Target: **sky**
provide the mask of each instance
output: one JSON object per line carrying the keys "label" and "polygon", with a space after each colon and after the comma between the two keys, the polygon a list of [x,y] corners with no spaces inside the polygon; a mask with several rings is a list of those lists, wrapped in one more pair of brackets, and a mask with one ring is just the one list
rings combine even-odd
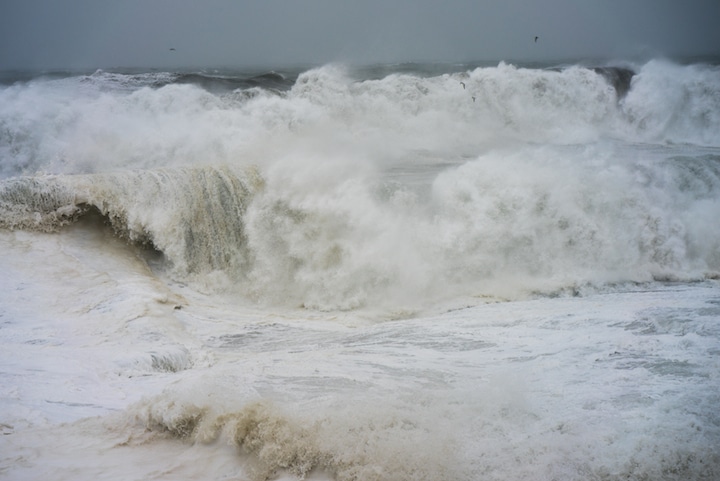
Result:
{"label": "sky", "polygon": [[574,59],[635,59],[639,58],[720,55],[720,0],[332,0],[0,0],[0,70],[135,67],[226,67],[298,65],[337,62],[360,64],[425,61],[453,62],[474,61],[540,61]]}

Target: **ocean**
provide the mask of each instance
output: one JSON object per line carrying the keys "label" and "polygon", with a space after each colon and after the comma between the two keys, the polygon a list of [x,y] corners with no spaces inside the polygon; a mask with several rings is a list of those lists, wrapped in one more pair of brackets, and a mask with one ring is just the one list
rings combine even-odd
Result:
{"label": "ocean", "polygon": [[0,80],[0,478],[11,480],[301,480],[371,481],[552,480],[720,480],[720,66],[715,62],[656,60],[639,62],[531,64],[403,64],[362,67],[335,64],[272,70],[100,70],[92,72],[3,72]]}

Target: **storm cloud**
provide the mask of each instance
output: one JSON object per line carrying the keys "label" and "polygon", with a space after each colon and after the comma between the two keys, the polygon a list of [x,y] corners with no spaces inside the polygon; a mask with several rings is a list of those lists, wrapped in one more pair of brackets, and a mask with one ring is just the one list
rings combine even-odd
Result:
{"label": "storm cloud", "polygon": [[714,55],[720,53],[720,3],[716,0],[669,0],[599,1],[549,0],[541,2],[524,0],[492,1],[371,0],[361,1],[309,0],[248,0],[244,1],[136,0],[112,1],[82,0],[4,0],[0,5],[0,69],[33,68],[57,68],[262,66],[338,62],[361,63],[419,61],[463,61],[502,60],[533,61],[664,56]]}

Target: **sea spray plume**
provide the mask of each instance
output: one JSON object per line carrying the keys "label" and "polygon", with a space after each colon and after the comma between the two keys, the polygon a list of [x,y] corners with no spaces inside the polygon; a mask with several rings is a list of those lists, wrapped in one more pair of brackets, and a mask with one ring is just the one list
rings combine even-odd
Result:
{"label": "sea spray plume", "polygon": [[356,162],[356,156],[329,156],[295,155],[271,167],[264,173],[265,187],[254,199],[248,210],[246,226],[249,246],[254,260],[250,288],[260,298],[275,303],[289,303],[320,310],[355,309],[374,303],[395,303],[404,297],[413,302],[426,287],[432,262],[422,256],[427,237],[422,231],[428,224],[418,209],[414,195],[402,189],[388,194],[379,194],[377,187],[377,173],[365,162]]}
{"label": "sea spray plume", "polygon": [[429,192],[417,191],[402,184],[374,190],[371,178],[345,177],[345,171],[313,171],[303,162],[282,164],[266,173],[265,189],[254,198],[247,213],[248,246],[253,254],[252,287],[258,296],[274,303],[292,300],[306,307],[323,310],[350,309],[381,303],[418,305],[419,300],[468,295],[485,295],[516,299],[535,292],[548,294],[562,289],[619,282],[643,282],[655,279],[699,279],[719,273],[717,224],[711,220],[717,211],[720,181],[716,158],[674,158],[661,162],[651,159],[619,160],[610,152],[570,147],[562,148],[527,149],[517,153],[492,152],[455,168],[447,168],[438,174],[429,169]]}
{"label": "sea spray plume", "polygon": [[574,143],[612,133],[621,119],[617,103],[618,95],[613,85],[603,76],[588,68],[572,67],[560,71],[518,68],[501,62],[497,67],[479,68],[468,72],[429,77],[405,74],[392,74],[380,79],[353,81],[343,69],[335,66],[313,70],[301,75],[286,99],[292,103],[308,102],[303,125],[316,125],[329,121],[348,130],[345,134],[336,128],[334,134],[362,136],[365,148],[378,144],[390,149],[383,151],[383,155],[392,154],[394,149],[403,151],[425,149],[437,151],[457,147],[475,151],[496,145],[504,139],[558,143]]}
{"label": "sea spray plume", "polygon": [[0,175],[7,176],[36,173],[85,173],[127,169],[151,169],[202,164],[233,164],[241,157],[264,163],[292,152],[297,142],[311,138],[321,143],[343,141],[349,151],[363,151],[384,162],[423,149],[447,154],[448,158],[483,152],[505,141],[567,144],[610,137],[639,142],[656,139],[714,145],[718,142],[717,68],[706,66],[685,67],[654,61],[635,69],[639,72],[627,83],[629,71],[614,67],[586,68],[577,66],[560,69],[528,69],[506,64],[429,77],[395,73],[376,80],[353,79],[344,68],[334,65],[303,72],[289,89],[278,94],[257,86],[216,95],[194,85],[177,84],[177,74],[124,75],[101,72],[85,77],[25,82],[0,90],[0,154],[3,158]]}
{"label": "sea spray plume", "polygon": [[720,66],[698,65],[681,66],[666,61],[654,60],[642,66],[632,81],[631,88],[621,104],[622,110],[627,119],[632,137],[652,142],[685,143],[720,147]]}
{"label": "sea spray plume", "polygon": [[476,117],[494,131],[515,137],[523,141],[562,143],[572,143],[596,139],[605,132],[613,132],[617,119],[617,95],[614,87],[593,70],[581,67],[572,67],[558,71],[520,68],[501,62],[497,67],[476,69],[470,72],[465,84],[475,99],[472,106],[476,112]]}
{"label": "sea spray plume", "polygon": [[[457,274],[468,274],[475,270],[479,279],[499,278],[542,290],[572,284],[584,278],[602,282],[641,281],[670,278],[698,279],[718,272],[718,234],[711,218],[716,215],[720,190],[720,170],[715,156],[697,159],[673,158],[659,164],[651,160],[622,165],[609,158],[588,158],[576,151],[568,156],[552,149],[510,156],[489,155],[439,176],[434,185],[434,193],[445,214],[439,222],[448,262],[458,264]],[[557,172],[563,172],[562,182],[558,181]],[[704,230],[709,228],[716,233],[710,235]]]}
{"label": "sea spray plume", "polygon": [[61,81],[39,80],[0,89],[0,148],[0,176],[5,177],[42,173],[71,174],[96,173],[120,170],[169,168],[198,165],[233,164],[246,153],[249,158],[264,158],[256,152],[267,147],[262,141],[287,129],[288,122],[295,115],[293,103],[284,102],[278,95],[256,87],[236,93],[213,94],[194,85],[169,84],[155,89],[132,76],[118,74],[121,80],[130,77],[142,85],[120,88],[107,74],[79,78],[68,78]]}

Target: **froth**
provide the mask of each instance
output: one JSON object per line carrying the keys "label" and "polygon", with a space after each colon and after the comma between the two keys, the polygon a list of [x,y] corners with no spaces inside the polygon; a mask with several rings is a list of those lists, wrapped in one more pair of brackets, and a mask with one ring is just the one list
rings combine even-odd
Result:
{"label": "froth", "polygon": [[[88,85],[80,79],[66,79],[61,81],[37,81],[0,90],[3,106],[0,116],[4,136],[0,137],[0,173],[4,177],[39,173],[89,173],[128,169],[143,169],[231,162],[248,153],[265,147],[255,139],[264,139],[268,132],[267,122],[274,128],[272,98],[270,93],[253,96],[252,107],[247,106],[249,96],[242,93],[218,96],[191,85],[170,85],[157,89],[146,87],[134,89],[116,88],[113,83],[100,88],[94,83]],[[280,131],[288,124],[280,119]]]}
{"label": "froth", "polygon": [[255,197],[248,210],[248,242],[254,258],[253,286],[272,298],[294,299],[312,308],[349,308],[385,302],[415,304],[420,299],[434,299],[449,295],[483,295],[516,298],[529,294],[617,282],[642,282],[657,279],[700,279],[718,272],[717,233],[711,218],[717,210],[717,196],[720,180],[715,158],[673,158],[661,161],[651,155],[628,163],[622,151],[608,145],[603,148],[529,149],[519,152],[495,151],[456,168],[425,172],[428,190],[391,182],[384,190],[375,188],[371,177],[301,182],[295,178],[309,175],[300,167],[285,166],[280,175],[268,174],[263,192]]}
{"label": "froth", "polygon": [[150,245],[163,253],[174,276],[212,290],[227,290],[262,303],[330,310],[377,306],[414,309],[425,303],[461,296],[491,296],[514,299],[537,293],[547,293],[608,283],[699,279],[718,275],[720,264],[716,217],[720,176],[716,156],[661,156],[640,150],[629,151],[640,158],[628,161],[628,151],[612,144],[585,148],[528,148],[519,152],[495,151],[456,167],[426,165],[411,182],[391,180],[369,161],[331,149],[299,152],[261,171],[255,168],[208,167],[89,175],[18,178],[3,182],[0,191],[3,227],[53,229],[92,209],[102,213],[120,234],[133,242]]}
{"label": "froth", "polygon": [[127,76],[97,72],[94,76],[20,83],[0,90],[2,100],[0,150],[3,176],[40,172],[61,173],[85,173],[131,168],[150,168],[249,161],[264,163],[293,152],[298,142],[343,143],[347,150],[362,151],[383,163],[404,156],[408,151],[427,149],[452,156],[478,153],[508,141],[569,144],[613,137],[636,142],[670,142],[719,146],[718,90],[720,86],[716,67],[678,65],[654,60],[638,68],[627,92],[619,92],[604,68],[525,69],[506,64],[431,77],[395,73],[381,79],[356,81],[342,66],[326,66],[303,73],[287,92],[256,87],[213,93],[191,84],[166,84],[162,74]]}
{"label": "froth", "polygon": [[524,69],[505,64],[432,77],[394,74],[375,80],[355,81],[342,67],[328,66],[302,73],[289,91],[244,90],[216,95],[192,85],[166,85],[161,88],[118,88],[100,74],[88,90],[77,80],[20,84],[1,91],[8,107],[1,114],[8,129],[2,166],[6,175],[35,170],[84,175],[24,177],[5,181],[0,188],[2,226],[12,228],[55,228],[94,207],[124,236],[162,251],[177,278],[229,291],[260,302],[326,310],[349,309],[382,304],[405,307],[453,296],[495,296],[511,298],[605,283],[659,279],[700,279],[720,271],[715,217],[718,199],[717,154],[660,146],[648,148],[637,141],[686,141],[717,145],[716,69],[650,62],[640,69],[623,99],[605,77],[593,69],[578,67],[555,70]]}
{"label": "froth", "polygon": [[406,413],[397,412],[385,406],[376,410],[355,406],[354,411],[322,413],[283,409],[268,401],[251,402],[238,411],[214,413],[209,406],[155,400],[135,407],[136,417],[142,426],[159,434],[202,443],[211,443],[219,438],[235,446],[240,454],[250,456],[248,472],[252,479],[258,481],[273,479],[281,472],[289,472],[301,479],[316,471],[327,472],[337,481],[365,480],[370,481],[386,481],[459,479],[464,477],[453,453],[452,443],[445,432],[429,420],[425,422]]}
{"label": "froth", "polygon": [[652,61],[642,67],[633,80],[632,87],[622,102],[623,111],[629,121],[633,136],[646,141],[657,142],[688,143],[713,146],[720,146],[720,68],[700,65],[680,66],[664,61]]}

